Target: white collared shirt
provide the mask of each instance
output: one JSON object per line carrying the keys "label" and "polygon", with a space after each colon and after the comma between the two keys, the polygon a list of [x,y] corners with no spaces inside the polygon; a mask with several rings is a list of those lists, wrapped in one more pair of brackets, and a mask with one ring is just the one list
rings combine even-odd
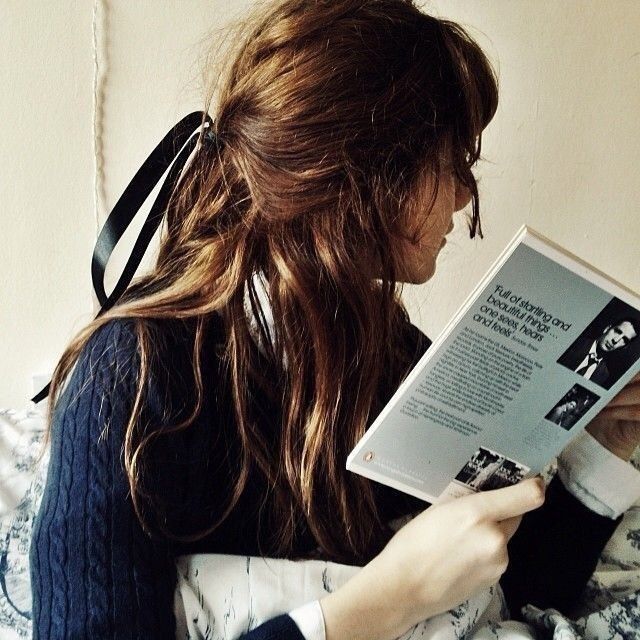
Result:
{"label": "white collared shirt", "polygon": [[590,379],[593,374],[603,358],[597,352],[597,342],[595,340],[586,356],[576,369],[576,372],[579,371],[588,364],[590,359],[592,359],[591,363],[585,372],[581,374],[585,379]]}

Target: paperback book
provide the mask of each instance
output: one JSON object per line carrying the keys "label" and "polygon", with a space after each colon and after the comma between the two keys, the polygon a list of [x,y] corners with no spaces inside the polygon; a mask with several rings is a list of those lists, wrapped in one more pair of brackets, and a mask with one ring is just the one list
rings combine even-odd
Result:
{"label": "paperback book", "polygon": [[347,469],[435,504],[474,492],[511,485],[540,472],[640,370],[640,297],[526,226],[522,228],[417,364],[347,458]]}

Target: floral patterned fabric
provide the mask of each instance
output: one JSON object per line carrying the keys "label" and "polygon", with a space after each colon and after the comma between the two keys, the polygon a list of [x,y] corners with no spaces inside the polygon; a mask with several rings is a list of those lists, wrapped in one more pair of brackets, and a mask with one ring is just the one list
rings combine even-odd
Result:
{"label": "floral patterned fabric", "polygon": [[31,637],[31,596],[29,566],[29,549],[31,529],[43,492],[46,472],[47,454],[37,463],[43,439],[44,418],[42,409],[21,411],[0,408],[0,639],[5,640],[15,640]]}
{"label": "floral patterned fabric", "polygon": [[[523,612],[527,623],[510,620],[499,586],[480,593],[451,611],[421,623],[404,635],[402,639],[457,640],[521,640],[545,638],[556,640],[640,639],[640,503],[629,509],[603,552],[578,609],[563,614],[552,609],[543,611],[528,605]],[[347,566],[317,561],[300,562],[208,555],[184,556],[177,559],[179,580],[176,596],[176,609],[180,625],[178,637],[229,639],[271,617],[337,588],[356,569]],[[43,437],[44,408],[22,410],[0,409],[0,639],[17,640],[31,637],[31,600],[28,556],[31,527],[43,492],[47,457],[36,463]],[[640,469],[639,450],[632,463]],[[549,479],[556,469],[552,464],[547,471]]]}

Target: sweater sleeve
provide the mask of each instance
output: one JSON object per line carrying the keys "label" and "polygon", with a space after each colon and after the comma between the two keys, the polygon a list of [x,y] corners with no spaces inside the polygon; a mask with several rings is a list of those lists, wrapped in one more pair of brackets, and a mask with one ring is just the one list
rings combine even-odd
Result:
{"label": "sweater sleeve", "polygon": [[135,343],[133,330],[123,321],[111,321],[94,333],[83,350],[56,405],[52,425],[51,455],[42,503],[34,524],[30,551],[34,639],[55,640],[66,638],[171,638],[174,624],[172,606],[175,570],[167,551],[147,537],[138,523],[129,494],[129,488],[121,457],[124,432],[132,408],[135,389]]}
{"label": "sweater sleeve", "polygon": [[[174,592],[176,580],[175,563],[167,545],[153,540],[142,529],[134,510],[122,456],[125,429],[133,407],[138,369],[135,333],[131,321],[112,320],[94,333],[85,346],[56,404],[52,424],[50,461],[43,498],[34,524],[30,552],[33,605],[33,640],[88,639],[101,638],[114,640],[151,639],[175,639]],[[276,638],[304,640],[292,618],[284,614],[266,622],[245,636],[249,640]]]}
{"label": "sweater sleeve", "polygon": [[541,507],[525,514],[518,529],[508,544],[509,564],[500,581],[512,618],[522,620],[521,607],[530,603],[542,609],[552,607],[566,614],[575,606],[596,566],[601,553],[623,516],[613,519],[597,513],[587,507],[564,486],[557,474],[547,487],[545,503]]}

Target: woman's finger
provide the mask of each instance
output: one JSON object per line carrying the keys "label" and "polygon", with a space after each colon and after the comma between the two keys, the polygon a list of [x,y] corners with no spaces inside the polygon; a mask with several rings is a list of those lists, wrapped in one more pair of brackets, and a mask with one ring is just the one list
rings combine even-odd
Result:
{"label": "woman's finger", "polygon": [[638,404],[632,405],[608,406],[603,409],[600,415],[609,419],[620,420],[635,421],[640,422],[640,405]]}
{"label": "woman's finger", "polygon": [[497,489],[488,490],[460,498],[456,502],[460,508],[468,508],[469,503],[473,504],[473,509],[479,519],[499,522],[538,508],[544,501],[544,484],[540,478],[530,478],[513,485]]}
{"label": "woman's finger", "polygon": [[521,522],[523,515],[518,515],[501,521],[497,523],[498,525],[506,535],[507,540],[510,540],[517,530]]}
{"label": "woman's finger", "polygon": [[608,404],[607,406],[618,406],[625,405],[640,404],[640,381],[638,382],[633,382],[624,387]]}

